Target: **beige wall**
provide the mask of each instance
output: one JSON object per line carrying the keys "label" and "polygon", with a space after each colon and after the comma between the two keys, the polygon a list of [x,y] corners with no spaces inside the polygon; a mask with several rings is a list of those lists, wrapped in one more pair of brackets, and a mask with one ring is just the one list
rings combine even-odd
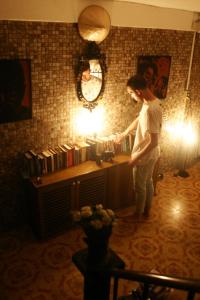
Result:
{"label": "beige wall", "polygon": [[[73,119],[76,109],[83,106],[77,99],[75,87],[76,80],[75,69],[78,63],[78,58],[86,44],[79,36],[75,24],[36,22],[0,21],[0,58],[31,58],[32,100],[33,118],[29,120],[0,124],[1,145],[0,150],[0,218],[3,228],[25,221],[23,212],[24,206],[19,174],[20,165],[19,154],[31,148],[39,150],[49,146],[53,147],[61,143],[68,141],[74,137]],[[172,59],[167,97],[163,102],[164,122],[172,121],[185,109],[185,85],[187,78],[193,34],[192,32],[169,30],[132,28],[112,26],[109,36],[100,45],[100,51],[106,55],[107,69],[105,90],[99,106],[105,108],[106,120],[104,135],[123,130],[137,113],[139,108],[132,103],[126,92],[125,84],[128,78],[136,72],[137,60],[138,55],[170,55]],[[199,125],[199,71],[200,67],[199,56],[199,33],[196,40],[194,63],[191,76],[192,98],[191,106],[194,119]],[[162,139],[162,150],[161,171],[176,168],[177,148],[176,142],[172,142],[164,131]]]}

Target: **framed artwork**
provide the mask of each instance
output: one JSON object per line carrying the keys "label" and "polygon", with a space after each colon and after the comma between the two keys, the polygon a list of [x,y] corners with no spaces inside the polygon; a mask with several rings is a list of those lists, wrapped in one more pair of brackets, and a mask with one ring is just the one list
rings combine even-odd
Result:
{"label": "framed artwork", "polygon": [[0,59],[0,123],[15,122],[15,121],[24,120],[32,118],[32,109],[31,86],[31,61],[27,59]]}
{"label": "framed artwork", "polygon": [[138,59],[137,70],[137,74],[141,75],[146,79],[148,86],[156,97],[160,99],[162,99],[166,98],[168,85],[169,77],[171,62],[171,56],[139,56]]}

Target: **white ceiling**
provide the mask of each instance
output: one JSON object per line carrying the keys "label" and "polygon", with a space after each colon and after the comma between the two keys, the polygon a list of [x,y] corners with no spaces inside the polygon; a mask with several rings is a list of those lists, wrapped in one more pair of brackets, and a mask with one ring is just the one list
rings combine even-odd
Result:
{"label": "white ceiling", "polygon": [[200,12],[200,0],[116,0],[114,1],[129,2],[143,4],[160,7],[170,8],[183,10],[195,12]]}

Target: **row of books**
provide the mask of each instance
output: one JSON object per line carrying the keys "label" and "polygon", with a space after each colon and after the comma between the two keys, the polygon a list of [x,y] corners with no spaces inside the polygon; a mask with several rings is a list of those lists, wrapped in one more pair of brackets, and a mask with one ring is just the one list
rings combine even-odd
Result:
{"label": "row of books", "polygon": [[94,145],[94,152],[101,155],[103,153],[107,151],[113,152],[115,154],[126,153],[130,153],[132,149],[134,140],[134,135],[130,134],[125,137],[120,143],[116,143],[117,137],[118,139],[118,135],[117,133],[106,137],[90,138],[89,137],[86,141],[91,144],[89,145]]}
{"label": "row of books", "polygon": [[71,167],[79,164],[84,162],[88,160],[96,160],[97,156],[103,156],[106,151],[113,152],[113,155],[124,153],[128,153],[131,151],[133,143],[133,136],[131,135],[127,136],[122,142],[118,144],[115,142],[118,135],[114,134],[108,137],[94,138],[87,138],[86,141],[80,141],[74,144],[67,143],[58,146],[54,148],[49,148],[42,151],[38,153],[33,150],[26,151],[23,155],[23,177],[39,177],[43,175],[51,173],[62,169]]}
{"label": "row of books", "polygon": [[90,145],[86,143],[82,142],[75,145],[66,144],[60,145],[54,148],[49,148],[42,151],[38,153],[33,150],[30,150],[24,153],[23,158],[23,173],[28,177],[40,176],[57,171],[62,169],[71,167],[79,164],[85,161],[90,159]]}

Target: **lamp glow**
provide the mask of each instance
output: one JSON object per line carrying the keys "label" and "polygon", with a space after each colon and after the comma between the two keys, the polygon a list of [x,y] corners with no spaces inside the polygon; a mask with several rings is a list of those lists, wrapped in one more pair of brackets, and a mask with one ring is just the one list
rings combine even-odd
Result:
{"label": "lamp glow", "polygon": [[167,124],[165,128],[166,130],[170,135],[172,139],[177,141],[178,138],[182,140],[181,141],[188,145],[192,145],[195,144],[196,140],[196,136],[195,131],[193,127],[191,122],[190,121],[187,123],[181,122],[177,122],[173,124]]}
{"label": "lamp glow", "polygon": [[196,143],[196,135],[192,125],[190,121],[189,125],[188,123],[185,129],[185,133],[184,135],[185,137],[185,141],[188,145],[192,145]]}
{"label": "lamp glow", "polygon": [[76,114],[75,121],[75,126],[77,134],[80,135],[85,136],[94,134],[98,134],[103,130],[104,120],[104,113],[105,115],[103,108],[99,107],[98,107],[94,110],[90,111],[83,108]]}

